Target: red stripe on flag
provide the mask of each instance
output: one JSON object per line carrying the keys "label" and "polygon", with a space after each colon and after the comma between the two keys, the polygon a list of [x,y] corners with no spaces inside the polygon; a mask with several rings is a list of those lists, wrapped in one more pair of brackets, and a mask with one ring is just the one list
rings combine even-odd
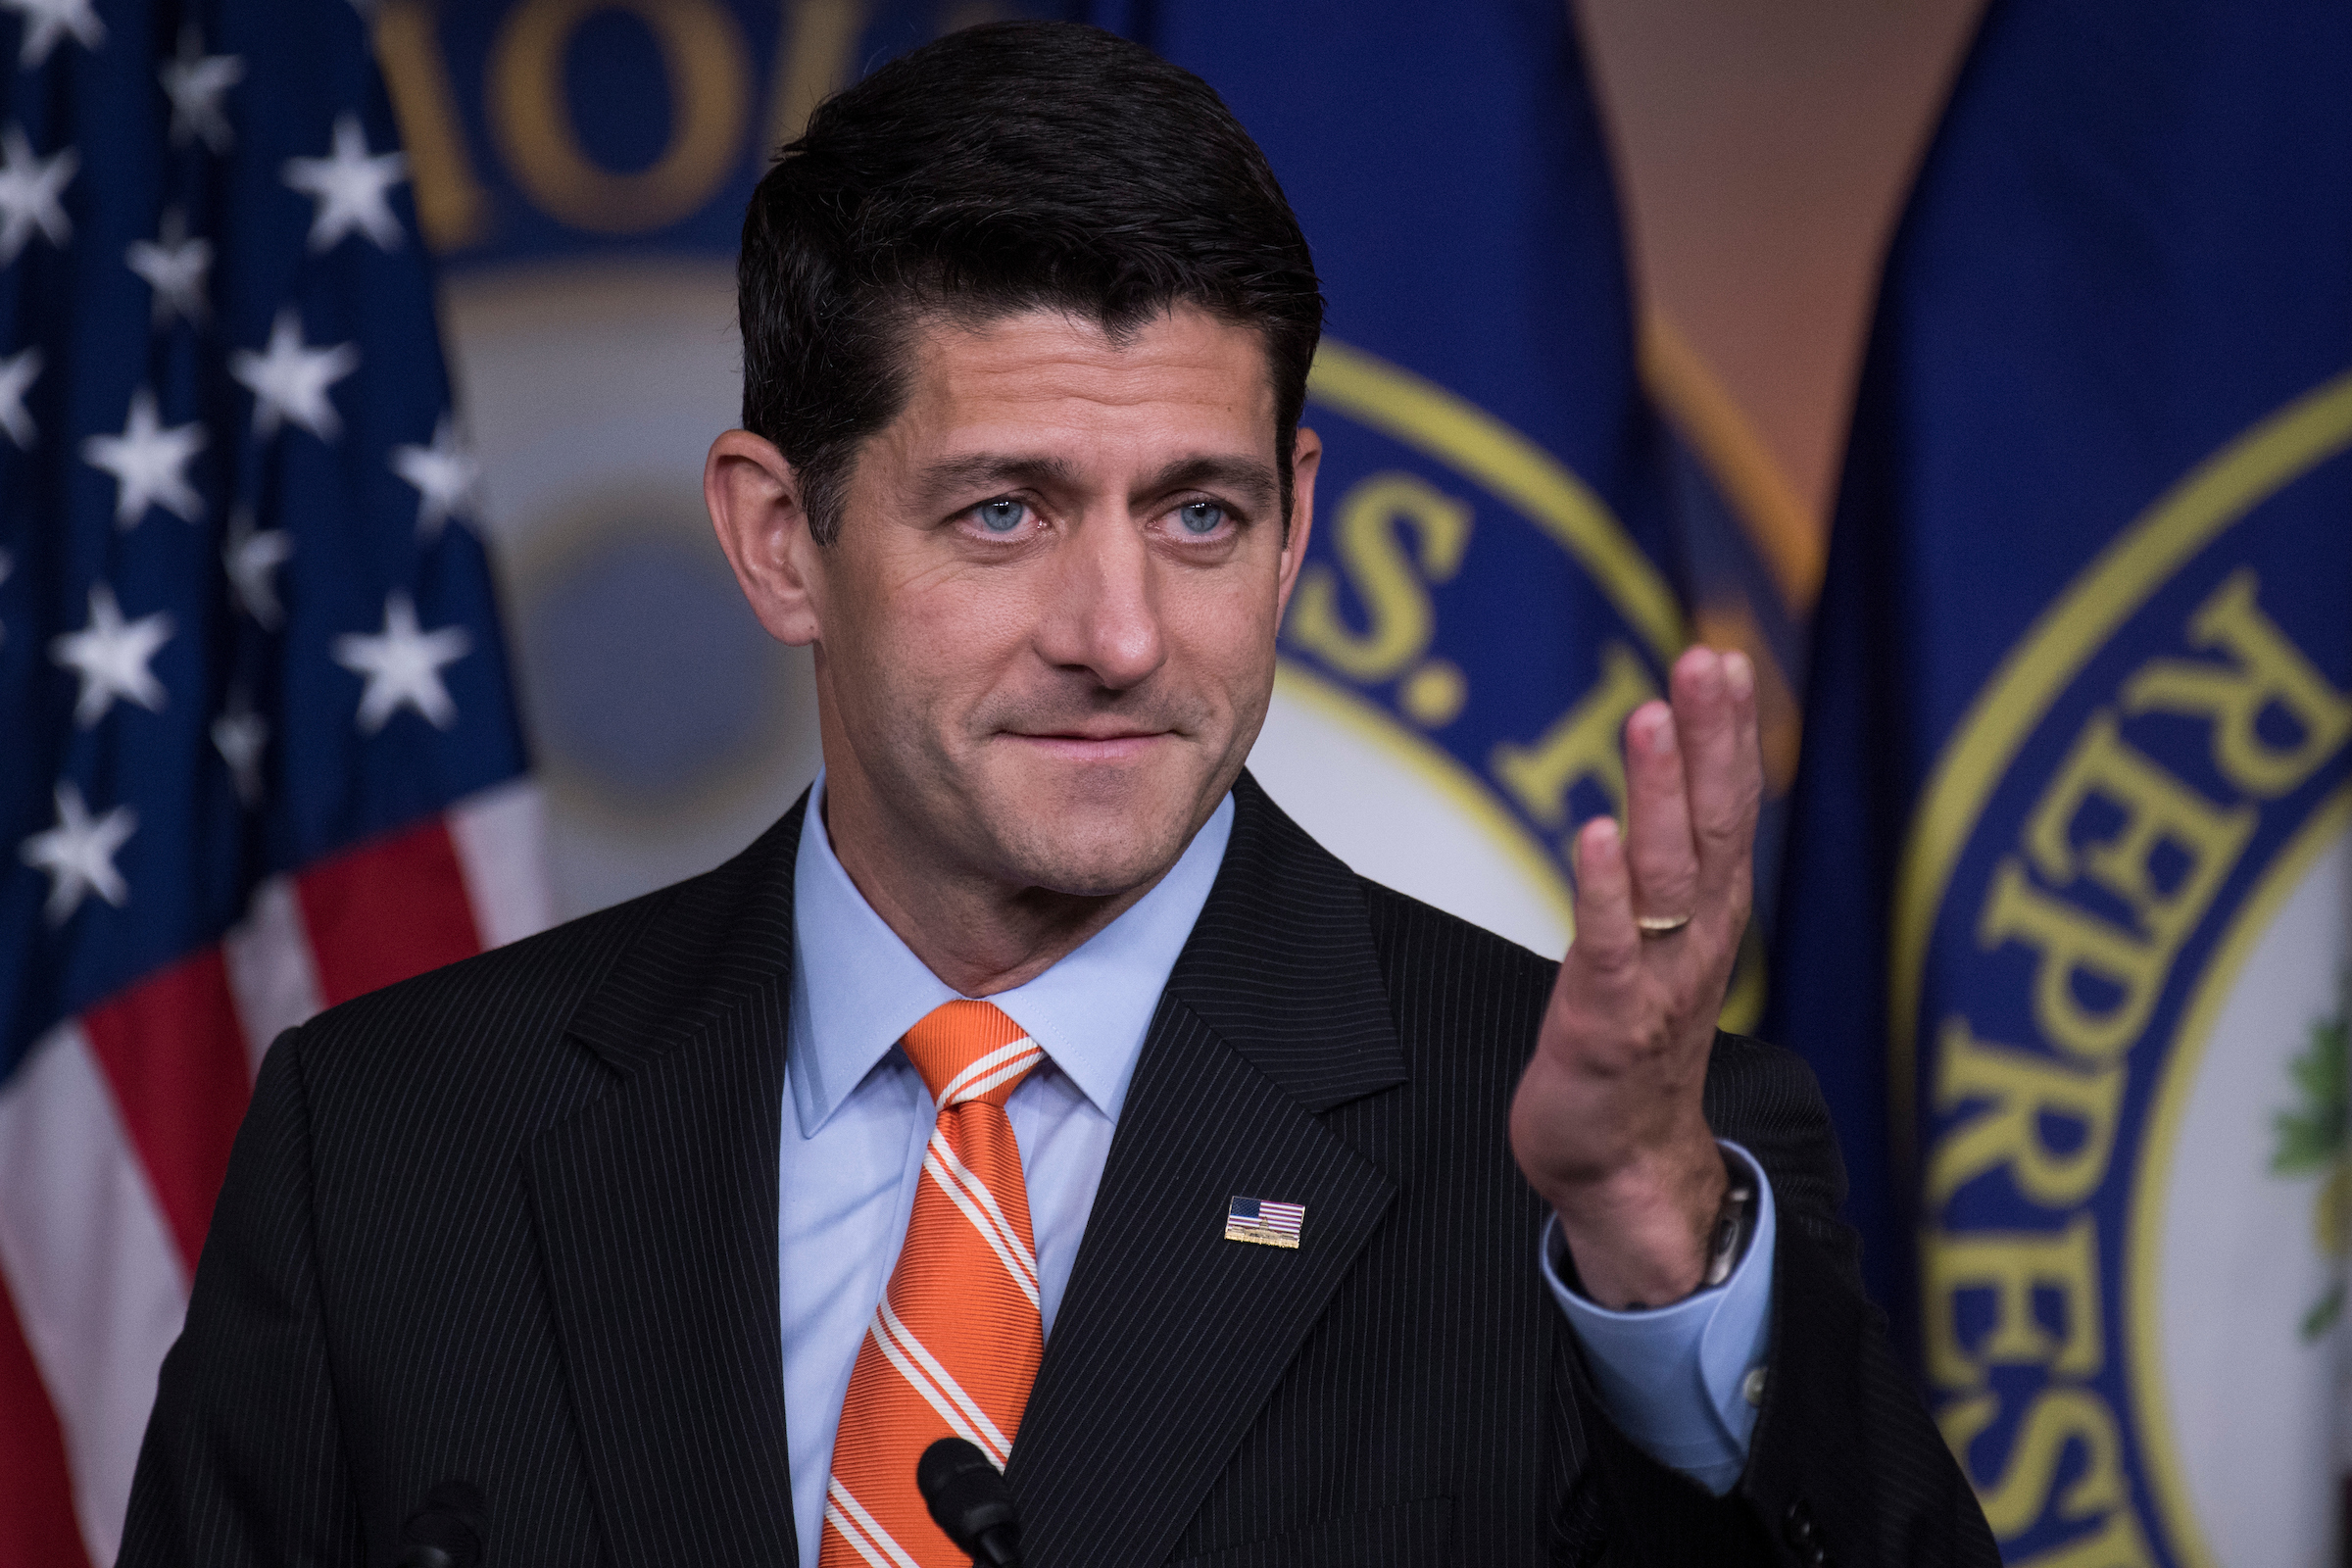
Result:
{"label": "red stripe on flag", "polygon": [[187,1268],[192,1273],[250,1094],[250,1062],[220,948],[207,949],[119,994],[83,1015],[83,1029],[111,1086],[131,1143],[138,1152]]}
{"label": "red stripe on flag", "polygon": [[4,1282],[0,1282],[0,1568],[88,1568],[88,1559],[74,1511],[70,1476],[61,1428],[23,1334],[15,1306]]}
{"label": "red stripe on flag", "polygon": [[480,952],[481,946],[455,847],[443,820],[437,818],[301,872],[296,885],[316,962],[321,1001],[327,1006]]}

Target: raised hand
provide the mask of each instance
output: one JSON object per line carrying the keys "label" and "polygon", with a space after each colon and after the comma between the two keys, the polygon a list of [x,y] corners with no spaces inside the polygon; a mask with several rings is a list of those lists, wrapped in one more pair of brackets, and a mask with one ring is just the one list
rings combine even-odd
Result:
{"label": "raised hand", "polygon": [[1605,1306],[1661,1305],[1691,1293],[1702,1282],[1708,1239],[1726,1185],[1723,1162],[1702,1111],[1701,1095],[1715,1024],[1751,906],[1753,846],[1762,782],[1752,666],[1743,655],[1693,647],[1671,671],[1671,701],[1643,704],[1626,721],[1628,827],[1602,817],[1588,823],[1576,839],[1576,932],[1512,1107],[1510,1141],[1527,1180],[1553,1205],[1587,1295]]}

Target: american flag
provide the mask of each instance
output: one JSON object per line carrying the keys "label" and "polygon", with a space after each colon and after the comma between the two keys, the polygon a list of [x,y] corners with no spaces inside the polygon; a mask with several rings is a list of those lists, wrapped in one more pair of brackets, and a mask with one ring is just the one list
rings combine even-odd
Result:
{"label": "american flag", "polygon": [[483,549],[468,527],[474,468],[459,439],[406,170],[360,14],[339,0],[0,0],[0,1568],[113,1562],[158,1364],[180,1325],[194,1265],[260,1054],[280,1029],[348,997],[525,933],[544,919],[536,819]]}
{"label": "american flag", "polygon": [[[1227,1219],[1227,1238],[1241,1240],[1264,1240],[1280,1238],[1274,1245],[1297,1245],[1304,1212],[1303,1205],[1265,1200],[1236,1196],[1231,1200]],[[1236,1236],[1236,1232],[1263,1234]]]}

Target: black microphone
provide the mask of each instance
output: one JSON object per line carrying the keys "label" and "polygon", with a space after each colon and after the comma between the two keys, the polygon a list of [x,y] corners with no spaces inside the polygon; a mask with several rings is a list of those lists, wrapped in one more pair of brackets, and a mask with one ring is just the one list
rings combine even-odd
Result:
{"label": "black microphone", "polygon": [[971,1555],[976,1568],[1019,1568],[1017,1508],[1003,1475],[972,1443],[949,1436],[927,1446],[916,1465],[916,1483],[932,1518],[959,1549]]}
{"label": "black microphone", "polygon": [[482,1556],[483,1501],[480,1493],[466,1482],[451,1479],[431,1489],[422,1507],[406,1519],[401,1532],[406,1548],[399,1560],[399,1568],[477,1568]]}

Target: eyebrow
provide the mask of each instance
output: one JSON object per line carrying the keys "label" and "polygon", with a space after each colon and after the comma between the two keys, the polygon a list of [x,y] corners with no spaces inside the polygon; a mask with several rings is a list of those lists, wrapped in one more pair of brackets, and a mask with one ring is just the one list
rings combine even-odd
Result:
{"label": "eyebrow", "polygon": [[938,499],[959,491],[1026,486],[1067,488],[1076,484],[1075,470],[1063,459],[1043,455],[982,453],[947,460],[924,467],[917,482],[925,497]]}
{"label": "eyebrow", "polygon": [[1176,461],[1160,469],[1142,489],[1141,494],[1156,496],[1187,488],[1220,488],[1239,493],[1256,512],[1271,512],[1279,492],[1279,482],[1272,466],[1254,459],[1221,456],[1200,456]]}
{"label": "eyebrow", "polygon": [[[923,468],[918,483],[922,493],[936,503],[958,492],[1029,486],[1046,489],[1074,489],[1079,481],[1074,466],[1061,458],[1041,454],[979,453],[943,461]],[[1234,491],[1259,511],[1270,511],[1280,490],[1273,467],[1255,459],[1214,455],[1200,455],[1175,460],[1138,485],[1137,495],[1157,496],[1188,488],[1221,488]]]}

